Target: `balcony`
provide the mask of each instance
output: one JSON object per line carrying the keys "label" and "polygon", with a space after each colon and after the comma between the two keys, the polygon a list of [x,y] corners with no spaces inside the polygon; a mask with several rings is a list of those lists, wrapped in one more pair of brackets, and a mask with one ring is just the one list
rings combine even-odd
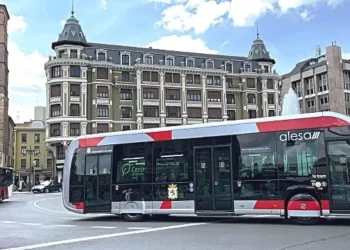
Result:
{"label": "balcony", "polygon": [[188,118],[187,121],[188,124],[198,124],[203,123],[203,119],[201,118]]}
{"label": "balcony", "polygon": [[61,96],[58,96],[54,97],[50,97],[50,101],[49,99],[50,104],[53,103],[61,102],[62,98],[61,100]]}
{"label": "balcony", "polygon": [[197,101],[187,100],[187,107],[202,107],[202,101]]}
{"label": "balcony", "polygon": [[152,106],[159,106],[160,104],[160,103],[159,99],[143,99],[143,105]]}

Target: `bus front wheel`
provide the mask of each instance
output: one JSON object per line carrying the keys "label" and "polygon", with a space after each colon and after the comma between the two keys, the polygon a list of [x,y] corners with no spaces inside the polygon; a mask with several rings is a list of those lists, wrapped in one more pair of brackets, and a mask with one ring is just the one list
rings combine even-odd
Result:
{"label": "bus front wheel", "polygon": [[139,222],[143,220],[144,219],[144,215],[139,213],[137,214],[133,214],[126,213],[122,214],[123,221],[124,220],[130,222]]}
{"label": "bus front wheel", "polygon": [[292,217],[290,218],[293,224],[302,225],[313,225],[317,224],[320,218],[318,217]]}

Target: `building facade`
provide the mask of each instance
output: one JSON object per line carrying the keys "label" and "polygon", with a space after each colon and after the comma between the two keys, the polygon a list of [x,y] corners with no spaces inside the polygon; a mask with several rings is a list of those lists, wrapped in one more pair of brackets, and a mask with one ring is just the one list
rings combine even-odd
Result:
{"label": "building facade", "polygon": [[8,124],[9,124],[8,129],[9,140],[8,141],[8,165],[14,168],[14,164],[15,148],[15,124],[12,118],[9,115],[9,119]]}
{"label": "building facade", "polygon": [[9,14],[5,5],[0,4],[0,167],[7,167],[11,165],[9,151],[9,124],[8,107],[9,103],[8,92],[8,75],[9,71],[8,66],[8,28]]}
{"label": "building facade", "polygon": [[34,108],[34,120],[37,121],[44,121],[45,123],[46,119],[46,107],[41,106],[37,106],[35,107]]}
{"label": "building facade", "polygon": [[42,180],[46,180],[54,177],[53,158],[52,160],[51,153],[46,149],[45,140],[45,135],[46,135],[44,123],[41,121],[32,121],[19,124],[16,124],[15,131],[15,168],[16,180],[23,180],[28,185],[33,185],[38,182]]}
{"label": "building facade", "polygon": [[47,94],[47,144],[57,158],[57,170],[62,172],[65,149],[71,140],[80,135],[125,130],[193,124],[205,122],[219,122],[225,120],[245,119],[258,117],[275,116],[279,111],[279,86],[281,78],[274,69],[275,60],[271,59],[263,41],[258,36],[252,45],[248,57],[213,55],[114,45],[88,43],[78,21],[73,14],[67,21],[57,41],[51,45],[55,53],[45,65],[47,80],[46,86]]}
{"label": "building facade", "polygon": [[322,55],[321,51],[318,52],[318,56],[303,61],[297,64],[291,72],[282,76],[281,97],[291,88],[294,89],[299,99],[299,106],[302,113],[308,113],[320,111],[331,111],[338,112],[343,114],[350,115],[350,60],[346,60],[342,59],[341,47],[334,44],[326,48],[326,53]]}

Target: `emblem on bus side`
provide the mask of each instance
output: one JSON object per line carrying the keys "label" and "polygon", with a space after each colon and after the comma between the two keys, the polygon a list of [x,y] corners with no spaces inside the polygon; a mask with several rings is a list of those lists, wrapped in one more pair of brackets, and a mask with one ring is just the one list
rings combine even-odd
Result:
{"label": "emblem on bus side", "polygon": [[178,197],[178,188],[176,184],[169,184],[168,187],[168,199],[173,200],[177,199]]}

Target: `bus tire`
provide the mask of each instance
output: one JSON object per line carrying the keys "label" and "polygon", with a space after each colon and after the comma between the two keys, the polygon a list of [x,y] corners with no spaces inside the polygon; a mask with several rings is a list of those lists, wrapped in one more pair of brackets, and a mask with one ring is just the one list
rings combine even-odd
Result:
{"label": "bus tire", "polygon": [[[319,201],[311,194],[307,193],[298,193],[290,197],[290,198],[287,203],[287,211],[286,211],[290,219],[293,224],[302,225],[312,225],[316,224],[319,220],[321,215],[321,209]],[[313,213],[313,216],[309,217],[305,217],[305,211],[311,213],[309,212]]]}
{"label": "bus tire", "polygon": [[3,190],[0,194],[0,203],[4,201],[4,193]]}
{"label": "bus tire", "polygon": [[131,214],[126,213],[122,214],[123,221],[124,220],[130,222],[139,222],[143,220],[144,219],[144,215],[140,213],[136,214]]}
{"label": "bus tire", "polygon": [[320,218],[318,217],[294,217],[290,218],[290,219],[293,224],[300,225],[313,225],[317,224]]}

